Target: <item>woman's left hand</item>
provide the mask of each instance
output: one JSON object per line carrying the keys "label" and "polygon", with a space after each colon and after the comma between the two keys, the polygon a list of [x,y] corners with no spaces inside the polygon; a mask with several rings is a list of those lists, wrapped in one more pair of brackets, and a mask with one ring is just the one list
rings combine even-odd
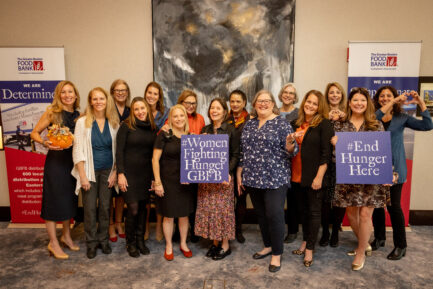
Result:
{"label": "woman's left hand", "polygon": [[115,171],[112,171],[109,177],[108,178],[108,188],[112,188],[116,183],[117,179],[117,175]]}

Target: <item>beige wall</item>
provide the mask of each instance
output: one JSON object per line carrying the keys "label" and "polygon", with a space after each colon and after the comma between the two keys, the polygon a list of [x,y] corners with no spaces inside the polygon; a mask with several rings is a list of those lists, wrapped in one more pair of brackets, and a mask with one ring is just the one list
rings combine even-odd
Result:
{"label": "beige wall", "polygon": [[[94,86],[108,87],[114,78],[124,78],[130,84],[133,96],[142,95],[145,84],[153,78],[152,53],[151,0],[95,0],[91,1],[79,0],[0,0],[0,46],[54,46],[65,45],[66,76],[77,85],[83,98],[81,104],[84,109],[86,93]],[[295,73],[295,81],[301,94],[312,88],[323,90],[328,81],[337,81],[347,87],[347,71],[346,52],[348,40],[423,40],[422,49],[420,76],[433,76],[433,19],[430,14],[433,9],[433,0],[415,0],[410,2],[399,0],[298,0],[296,10]],[[416,210],[433,210],[433,200],[430,196],[433,190],[433,180],[428,174],[433,162],[433,156],[428,147],[433,141],[433,132],[416,133],[411,209]],[[0,151],[0,206],[9,206],[4,156]]]}

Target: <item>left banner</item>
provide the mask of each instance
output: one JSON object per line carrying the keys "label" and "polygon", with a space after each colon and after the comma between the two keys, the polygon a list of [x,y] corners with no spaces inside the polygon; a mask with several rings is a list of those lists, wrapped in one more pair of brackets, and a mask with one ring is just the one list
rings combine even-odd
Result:
{"label": "left banner", "polygon": [[56,85],[65,78],[64,47],[0,47],[0,62],[2,66],[0,73],[0,106],[3,124],[3,133],[10,199],[11,219],[12,223],[34,223],[43,222],[40,215],[42,196],[42,183],[46,149],[41,145],[32,146],[30,134],[37,122],[52,100]]}

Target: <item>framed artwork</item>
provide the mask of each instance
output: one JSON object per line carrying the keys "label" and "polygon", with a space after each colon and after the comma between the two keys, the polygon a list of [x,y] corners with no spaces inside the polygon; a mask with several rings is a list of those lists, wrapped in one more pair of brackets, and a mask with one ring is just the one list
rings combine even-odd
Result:
{"label": "framed artwork", "polygon": [[[423,98],[428,110],[429,111],[431,116],[433,115],[433,77],[428,77],[423,76],[419,77],[419,96]],[[417,108],[417,116],[421,115],[420,114],[420,110],[418,106]]]}
{"label": "framed artwork", "polygon": [[295,0],[192,1],[188,0],[152,0],[152,7],[154,75],[154,80],[163,86],[166,103],[169,107],[176,103],[178,96],[183,89],[192,89],[198,96],[198,111],[205,115],[211,99],[218,97],[227,98],[232,90],[241,89],[246,93],[250,102],[259,89],[268,89],[276,96],[285,83],[293,81]]}

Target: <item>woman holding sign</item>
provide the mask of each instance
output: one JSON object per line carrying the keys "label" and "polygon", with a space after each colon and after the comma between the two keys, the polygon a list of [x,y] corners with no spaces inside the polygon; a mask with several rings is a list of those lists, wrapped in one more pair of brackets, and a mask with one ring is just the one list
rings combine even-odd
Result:
{"label": "woman holding sign", "polygon": [[174,218],[178,218],[179,229],[180,233],[180,250],[186,258],[192,257],[192,252],[188,247],[186,242],[188,230],[188,216],[194,209],[193,195],[189,184],[180,184],[181,136],[188,134],[189,127],[187,113],[184,106],[177,104],[170,109],[168,119],[169,132],[161,131],[155,140],[152,162],[154,177],[154,189],[157,196],[157,212],[163,216],[163,231],[166,243],[164,258],[169,261],[173,260],[174,256],[173,252],[172,239],[174,224]]}
{"label": "woman holding sign", "polygon": [[262,259],[272,254],[269,269],[270,273],[280,271],[285,228],[284,204],[290,179],[290,158],[297,154],[298,148],[293,133],[293,129],[284,117],[280,116],[273,96],[269,91],[261,90],[255,95],[252,104],[255,110],[255,117],[246,123],[242,133],[241,142],[241,153],[240,164],[237,169],[238,189],[239,193],[245,192],[249,193],[257,216],[265,248],[253,255],[253,259]]}
{"label": "woman holding sign", "polygon": [[67,127],[72,134],[74,132],[75,122],[79,115],[78,109],[80,102],[80,97],[78,91],[73,83],[69,81],[60,81],[56,87],[54,94],[53,101],[36,125],[31,134],[31,138],[36,142],[40,143],[48,149],[44,169],[42,199],[41,218],[45,220],[46,227],[50,240],[48,246],[48,250],[56,259],[68,259],[69,257],[61,248],[56,235],[56,222],[61,221],[63,224],[63,230],[60,242],[63,246],[67,246],[71,251],[77,251],[80,249],[72,240],[70,233],[70,219],[75,217],[78,204],[78,198],[75,193],[76,180],[71,176],[70,172],[73,166],[72,155],[72,147],[62,148],[41,137],[41,133],[51,125],[55,125]]}
{"label": "woman holding sign", "polygon": [[[206,126],[202,130],[202,134],[225,134],[229,136],[229,155],[226,159],[229,166],[229,181],[221,183],[203,183],[199,185],[197,204],[195,228],[195,235],[213,240],[213,244],[206,255],[214,260],[220,260],[231,254],[228,240],[235,239],[235,216],[234,211],[233,174],[238,162],[239,156],[239,140],[234,127],[225,122],[228,115],[228,108],[226,102],[220,98],[216,98],[211,101],[208,111],[208,116],[212,123]],[[218,244],[222,241],[222,245]]]}
{"label": "woman holding sign", "polygon": [[328,115],[328,109],[325,98],[320,91],[312,90],[305,95],[300,107],[298,120],[292,122],[295,130],[295,135],[300,151],[292,160],[292,183],[296,189],[299,200],[298,209],[302,210],[302,215],[303,241],[300,248],[291,252],[298,255],[304,255],[304,267],[310,267],[313,263],[313,252],[320,226],[323,193],[330,184],[328,174],[326,174],[329,162],[331,161],[331,145],[330,140],[334,133],[331,122],[327,119]]}
{"label": "woman holding sign", "polygon": [[[353,251],[348,252],[348,255],[354,255],[354,259],[352,263],[352,270],[357,271],[362,269],[365,261],[365,255],[371,255],[371,248],[368,243],[372,229],[372,223],[371,219],[374,208],[383,208],[386,204],[389,191],[388,187],[381,185],[355,184],[337,184],[335,190],[333,205],[339,207],[345,207],[350,223],[352,229],[358,240],[358,247]],[[348,105],[345,118],[334,123],[334,128],[335,132],[353,132],[376,131],[384,131],[382,124],[376,120],[374,112],[374,107],[369,94],[365,88],[356,88],[351,90],[348,100]],[[332,137],[332,144],[335,146],[338,140],[337,136]]]}
{"label": "woman holding sign", "polygon": [[[395,88],[390,86],[383,86],[377,91],[374,97],[374,102],[377,110],[376,115],[377,119],[381,121],[387,131],[391,131],[391,143],[393,163],[394,168],[398,174],[398,178],[397,183],[390,188],[391,202],[387,207],[391,220],[393,231],[394,250],[386,257],[391,260],[398,260],[405,256],[407,244],[405,230],[405,221],[401,206],[401,197],[403,185],[406,181],[407,172],[405,151],[403,137],[404,128],[406,127],[420,131],[427,131],[433,129],[433,124],[428,110],[422,98],[414,90],[409,93],[404,93],[399,96]],[[373,251],[385,245],[385,213],[384,208],[379,208],[374,210],[373,216],[374,232],[375,239],[371,244]],[[419,107],[421,112],[422,120],[419,120],[403,112],[401,106],[407,99],[409,95],[413,99],[408,103],[416,103]]]}

